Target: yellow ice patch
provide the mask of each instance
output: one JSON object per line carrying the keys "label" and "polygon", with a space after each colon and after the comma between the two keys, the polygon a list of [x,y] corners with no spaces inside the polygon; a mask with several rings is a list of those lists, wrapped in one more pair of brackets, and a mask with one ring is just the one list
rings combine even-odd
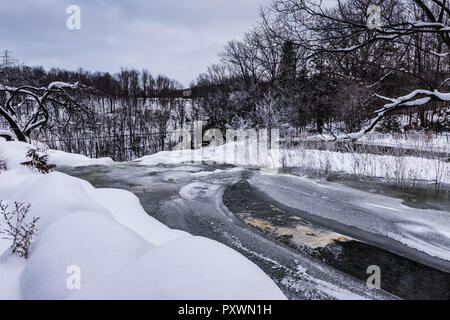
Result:
{"label": "yellow ice patch", "polygon": [[292,241],[299,246],[306,246],[313,249],[322,248],[337,241],[351,241],[354,239],[332,232],[323,230],[319,230],[302,225],[291,228],[287,227],[278,227],[273,225],[266,221],[250,217],[244,214],[241,214],[241,218],[248,224],[257,228],[270,231],[281,236],[292,236]]}

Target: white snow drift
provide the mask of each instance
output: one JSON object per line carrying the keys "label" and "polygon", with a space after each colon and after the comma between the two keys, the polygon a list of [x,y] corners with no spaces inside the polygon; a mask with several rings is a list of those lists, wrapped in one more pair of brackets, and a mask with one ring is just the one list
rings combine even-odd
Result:
{"label": "white snow drift", "polygon": [[274,169],[281,168],[298,168],[332,172],[339,172],[381,178],[401,182],[408,180],[417,181],[421,180],[433,182],[439,184],[450,184],[450,164],[442,159],[429,159],[421,157],[405,156],[380,155],[365,153],[346,153],[334,151],[305,149],[301,147],[289,149],[268,150],[263,158],[254,147],[242,142],[232,142],[224,145],[193,150],[166,151],[143,157],[134,161],[142,165],[179,164],[194,162],[212,162],[242,166],[254,166]]}
{"label": "white snow drift", "polygon": [[[0,158],[5,159],[9,170],[0,174],[0,199],[11,203],[15,201],[31,203],[31,216],[41,217],[38,235],[32,246],[29,260],[21,259],[11,255],[8,240],[0,240],[0,299],[285,299],[278,286],[254,264],[237,252],[217,242],[171,229],[147,215],[134,195],[123,190],[107,189],[96,189],[85,181],[58,172],[42,175],[20,165],[29,146],[19,142],[0,142]],[[113,163],[110,159],[95,160],[56,151],[49,151],[50,161],[59,165],[70,165],[75,166]],[[66,283],[70,276],[67,272],[70,266],[80,267],[81,290],[70,290]]]}

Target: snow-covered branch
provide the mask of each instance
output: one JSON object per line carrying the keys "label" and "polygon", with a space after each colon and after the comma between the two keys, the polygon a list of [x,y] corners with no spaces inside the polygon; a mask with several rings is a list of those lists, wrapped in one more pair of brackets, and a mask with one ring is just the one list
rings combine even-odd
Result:
{"label": "snow-covered branch", "polygon": [[439,57],[444,58],[448,56],[450,56],[450,53],[448,52],[444,53],[440,53],[433,51],[429,52],[434,55]]}
{"label": "snow-covered branch", "polygon": [[369,126],[356,133],[341,135],[335,138],[336,141],[343,141],[348,140],[355,141],[372,131],[381,120],[390,113],[394,112],[406,107],[418,107],[426,104],[433,100],[448,102],[450,101],[450,93],[443,93],[437,90],[432,91],[428,90],[418,89],[404,96],[397,98],[392,98],[376,95],[381,99],[389,101],[391,102],[384,105],[381,109],[376,111],[376,117],[371,120]]}
{"label": "snow-covered branch", "polygon": [[[4,106],[0,106],[0,115],[7,121],[18,140],[22,141],[26,141],[32,131],[46,124],[49,118],[49,114],[46,106],[47,102],[60,105],[64,107],[66,103],[57,99],[52,98],[52,95],[62,96],[71,103],[76,101],[64,90],[69,89],[79,89],[79,83],[72,84],[63,82],[53,82],[47,87],[43,87],[39,88],[30,86],[22,86],[17,88],[6,86],[0,84],[0,92],[4,92],[6,96],[6,102]],[[21,121],[16,116],[16,111],[27,103],[34,104],[34,111],[26,123],[21,125]]]}
{"label": "snow-covered branch", "polygon": [[76,89],[79,87],[79,83],[77,82],[73,84],[71,84],[63,82],[53,82],[48,86],[48,90],[57,89],[64,89],[68,88],[72,89]]}

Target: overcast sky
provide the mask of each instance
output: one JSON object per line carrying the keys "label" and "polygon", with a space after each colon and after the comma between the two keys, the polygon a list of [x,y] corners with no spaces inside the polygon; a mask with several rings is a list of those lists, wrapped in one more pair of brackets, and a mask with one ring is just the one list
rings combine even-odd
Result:
{"label": "overcast sky", "polygon": [[[155,75],[161,73],[176,79],[187,86],[191,80],[195,80],[198,74],[206,70],[207,65],[218,61],[217,54],[229,39],[238,39],[256,23],[260,5],[269,3],[269,0],[75,0],[3,0],[0,9],[0,50],[8,49],[13,51],[13,56],[28,65],[41,65],[46,68],[57,67],[74,70],[80,67],[93,71],[101,71],[118,72],[122,66],[140,69],[145,68]],[[66,21],[69,16],[66,12],[68,5],[78,5],[81,9],[81,30],[69,30],[66,26]]]}

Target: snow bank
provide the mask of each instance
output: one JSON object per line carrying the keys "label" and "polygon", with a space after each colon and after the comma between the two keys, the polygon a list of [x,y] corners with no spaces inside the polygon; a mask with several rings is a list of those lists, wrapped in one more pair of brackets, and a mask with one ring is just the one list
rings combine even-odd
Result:
{"label": "snow bank", "polygon": [[[20,165],[29,145],[15,142],[0,143],[0,155],[6,159],[9,171],[0,173],[0,199],[10,202],[17,201],[31,203],[31,216],[40,217],[38,234],[31,248],[29,260],[25,260],[12,256],[8,248],[10,244],[8,240],[0,239],[0,298],[5,299],[202,299],[286,299],[270,278],[254,264],[237,252],[217,242],[171,229],[146,214],[136,197],[127,191],[111,189],[96,189],[87,182],[58,172],[42,175]],[[70,279],[73,265],[80,271],[81,290],[71,290],[67,284]],[[61,158],[58,162],[84,164],[90,162],[77,156],[60,153]]]}
{"label": "snow bank", "polygon": [[400,134],[372,133],[364,136],[359,142],[370,145],[384,146],[407,149],[413,149],[419,151],[430,151],[446,153],[450,152],[450,136],[444,134],[436,135],[428,135],[418,132],[412,132],[414,133]]}
{"label": "snow bank", "polygon": [[68,289],[66,283],[68,279],[67,271],[70,266],[75,265],[80,268],[82,287],[119,269],[124,265],[132,262],[138,257],[153,247],[150,243],[145,241],[135,233],[124,228],[109,217],[93,212],[81,212],[64,217],[53,224],[45,231],[41,232],[23,272],[20,281],[23,299],[65,299],[74,292]]}
{"label": "snow bank", "polygon": [[137,164],[146,165],[171,164],[179,164],[195,162],[196,163],[209,163],[228,164],[240,166],[255,166],[275,168],[280,167],[281,164],[278,150],[267,150],[267,152],[259,151],[257,143],[241,142],[233,142],[214,147],[206,147],[199,149],[191,150],[191,149],[172,151],[165,151],[161,152],[134,160]]}
{"label": "snow bank", "polygon": [[[89,286],[84,290],[74,293],[70,298],[75,299],[106,299],[151,299],[202,300],[214,298],[239,300],[251,298],[256,299],[280,299],[284,297],[277,292],[276,285],[267,283],[267,276],[255,265],[251,263],[242,263],[242,256],[235,251],[217,242],[198,237],[190,237],[185,239],[169,242],[149,252],[116,274],[112,274]],[[268,285],[262,286],[265,282]]]}
{"label": "snow bank", "polygon": [[429,159],[420,157],[404,156],[378,155],[363,153],[346,153],[323,150],[317,150],[298,148],[286,150],[269,150],[267,157],[263,159],[258,156],[258,152],[245,147],[243,143],[230,143],[217,147],[211,147],[195,150],[167,151],[148,156],[135,160],[136,163],[143,165],[174,164],[191,163],[191,161],[202,162],[214,162],[222,164],[230,164],[240,166],[254,166],[271,168],[294,167],[332,172],[343,172],[351,174],[385,178],[400,182],[408,180],[426,180],[441,183],[450,183],[450,163],[436,159]]}
{"label": "snow bank", "polygon": [[110,157],[103,158],[99,158],[95,159],[89,158],[83,155],[76,154],[72,154],[57,150],[48,150],[49,160],[50,163],[53,163],[60,167],[66,166],[75,167],[87,166],[98,165],[111,165],[115,163]]}
{"label": "snow bank", "polygon": [[21,274],[26,264],[25,260],[18,257],[12,257],[9,250],[4,251],[0,247],[0,252],[4,252],[0,259],[0,300],[18,300],[22,298],[19,283]]}
{"label": "snow bank", "polygon": [[118,189],[96,189],[89,185],[92,189],[89,192],[99,203],[109,210],[116,221],[137,233],[143,238],[154,245],[158,246],[170,241],[191,236],[189,234],[182,231],[170,229],[165,225],[154,219],[149,219],[148,215],[144,210],[141,205],[138,198],[133,193]]}
{"label": "snow bank", "polygon": [[[111,158],[106,158],[92,159],[82,155],[68,153],[51,149],[46,152],[49,156],[49,163],[55,164],[60,167],[69,166],[73,167],[97,165],[110,165],[115,163]],[[21,167],[20,163],[26,161],[26,153],[29,148],[36,148],[31,145],[20,141],[12,141],[8,142],[0,140],[0,158],[6,160],[6,162],[8,169],[15,169]]]}
{"label": "snow bank", "polygon": [[32,204],[33,208],[33,212],[39,212],[41,219],[39,225],[39,229],[43,231],[57,220],[69,215],[81,212],[93,212],[111,217],[110,212],[96,201],[94,201],[84,189],[81,183],[67,175],[56,172],[40,176],[30,185],[21,187],[12,200]]}
{"label": "snow bank", "polygon": [[302,149],[301,148],[283,152],[283,166],[288,167],[296,167],[319,170],[330,172],[344,172],[350,174],[360,175],[390,179],[400,182],[408,180],[426,180],[441,183],[450,183],[450,163],[441,160],[407,156],[403,157],[386,155],[378,155],[363,153],[345,153],[329,151]]}

